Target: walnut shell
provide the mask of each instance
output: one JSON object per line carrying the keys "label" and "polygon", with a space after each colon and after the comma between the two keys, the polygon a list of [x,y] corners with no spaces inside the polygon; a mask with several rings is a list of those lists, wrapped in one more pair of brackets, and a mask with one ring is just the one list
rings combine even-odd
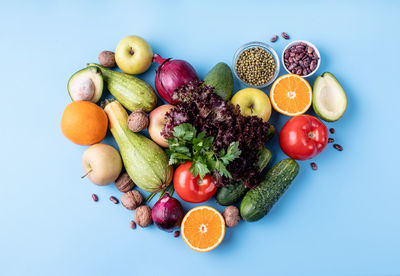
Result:
{"label": "walnut shell", "polygon": [[110,51],[102,51],[99,55],[98,57],[99,61],[100,64],[105,67],[112,68],[116,66],[115,56],[114,52]]}
{"label": "walnut shell", "polygon": [[141,195],[138,191],[134,190],[130,191],[129,191],[123,194],[121,198],[121,202],[124,207],[129,210],[133,210],[137,208],[142,202],[143,199]]}
{"label": "walnut shell", "polygon": [[149,121],[149,120],[146,113],[142,110],[135,110],[129,115],[128,120],[128,127],[131,131],[135,132],[139,132],[148,127]]}
{"label": "walnut shell", "polygon": [[150,207],[146,205],[141,205],[143,206],[140,206],[135,210],[134,217],[136,224],[140,226],[141,227],[145,227],[149,226],[152,222],[151,212],[151,208]]}
{"label": "walnut shell", "polygon": [[225,220],[225,223],[227,227],[234,227],[239,223],[240,219],[239,212],[238,208],[232,205],[225,208],[224,212],[222,214]]}
{"label": "walnut shell", "polygon": [[133,189],[135,185],[131,178],[130,177],[127,172],[124,172],[118,177],[115,183],[116,186],[118,190],[125,193]]}

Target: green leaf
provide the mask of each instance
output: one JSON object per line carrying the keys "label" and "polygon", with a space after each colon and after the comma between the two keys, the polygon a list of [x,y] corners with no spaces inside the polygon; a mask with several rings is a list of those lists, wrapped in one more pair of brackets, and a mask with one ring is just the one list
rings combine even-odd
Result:
{"label": "green leaf", "polygon": [[189,172],[195,177],[200,176],[201,179],[203,179],[206,174],[210,172],[210,171],[204,163],[197,161],[194,161],[189,169]]}
{"label": "green leaf", "polygon": [[174,127],[173,134],[176,137],[185,141],[191,142],[194,137],[196,137],[197,131],[191,124],[187,123],[184,123]]}
{"label": "green leaf", "polygon": [[180,164],[185,162],[186,161],[190,161],[192,159],[191,156],[186,155],[181,153],[179,153],[173,152],[175,153],[171,153],[169,161],[169,165]]}
{"label": "green leaf", "polygon": [[229,146],[225,155],[219,157],[224,164],[225,165],[229,164],[229,163],[240,156],[241,152],[241,151],[239,148],[239,142],[235,141],[237,142],[232,142]]}
{"label": "green leaf", "polygon": [[221,161],[217,160],[215,166],[216,170],[218,171],[221,176],[226,176],[224,177],[232,178],[231,174],[230,173],[226,168],[225,166]]}

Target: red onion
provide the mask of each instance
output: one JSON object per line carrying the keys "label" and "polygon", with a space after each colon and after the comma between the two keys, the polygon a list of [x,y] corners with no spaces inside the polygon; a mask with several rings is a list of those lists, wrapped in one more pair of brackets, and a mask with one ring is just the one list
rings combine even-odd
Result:
{"label": "red onion", "polygon": [[171,104],[176,104],[177,102],[172,100],[172,95],[175,90],[180,86],[185,85],[194,80],[198,80],[197,74],[194,68],[187,62],[183,60],[179,60],[163,59],[159,54],[155,54],[152,60],[160,64],[161,64],[156,72],[155,82],[155,86],[158,93],[165,101]]}
{"label": "red onion", "polygon": [[163,197],[159,200],[155,204],[152,209],[152,219],[155,224],[161,229],[168,232],[172,232],[175,228],[179,227],[184,215],[183,209],[181,203],[176,199],[170,196],[169,193],[165,193]]}

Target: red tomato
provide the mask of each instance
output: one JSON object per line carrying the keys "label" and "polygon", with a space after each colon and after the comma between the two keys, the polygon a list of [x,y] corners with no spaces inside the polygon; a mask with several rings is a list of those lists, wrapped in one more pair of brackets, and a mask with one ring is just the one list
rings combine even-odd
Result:
{"label": "red tomato", "polygon": [[193,203],[198,203],[206,201],[212,197],[216,193],[217,187],[214,183],[212,178],[207,174],[202,180],[199,176],[195,177],[188,171],[192,164],[191,162],[186,162],[178,167],[175,171],[173,180],[174,188],[177,193],[182,200]]}
{"label": "red tomato", "polygon": [[280,146],[283,152],[290,157],[297,160],[306,160],[314,157],[324,150],[327,144],[328,138],[328,129],[318,118],[308,115],[300,115],[292,118],[284,125],[280,133],[279,138]]}

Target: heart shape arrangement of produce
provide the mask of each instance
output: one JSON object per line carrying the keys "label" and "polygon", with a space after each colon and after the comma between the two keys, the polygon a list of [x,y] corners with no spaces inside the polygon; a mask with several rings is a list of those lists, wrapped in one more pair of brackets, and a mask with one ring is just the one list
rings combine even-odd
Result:
{"label": "heart shape arrangement of produce", "polygon": [[[115,51],[104,51],[99,54],[99,64],[89,63],[87,67],[73,74],[68,83],[68,91],[72,101],[64,110],[61,121],[61,129],[66,138],[79,145],[89,145],[82,158],[85,175],[96,185],[108,185],[114,183],[123,194],[120,200],[113,196],[109,199],[116,204],[120,203],[129,210],[134,210],[134,219],[130,222],[133,230],[137,225],[147,227],[153,222],[161,229],[182,236],[187,245],[194,250],[201,252],[209,251],[217,247],[223,239],[226,227],[235,227],[241,219],[251,222],[263,218],[284,193],[299,171],[297,160],[311,159],[322,152],[333,139],[328,137],[328,129],[320,119],[331,122],[338,120],[343,114],[347,106],[346,94],[334,75],[327,72],[317,77],[312,88],[305,78],[315,73],[321,61],[321,57],[316,47],[308,41],[293,41],[285,47],[280,60],[271,46],[261,42],[248,43],[239,48],[234,57],[233,74],[247,87],[233,94],[233,75],[229,66],[223,62],[216,64],[201,81],[194,68],[187,61],[175,59],[164,59],[153,52],[151,46],[140,36],[128,36],[120,41]],[[272,154],[265,146],[277,130],[268,122],[273,108],[277,112],[291,117],[279,132],[279,142],[282,150],[289,158],[275,163],[269,171],[265,172]],[[135,76],[146,71],[153,62],[160,63],[155,75],[155,87],[159,96],[168,103],[157,106],[157,94],[150,85]],[[193,208],[185,214],[179,199],[173,197],[174,191],[182,201],[194,203],[207,202],[213,195],[220,205],[227,206],[222,214],[215,209],[206,205]],[[100,142],[105,138],[108,128],[118,144],[119,152],[111,146]],[[102,96],[104,83],[113,97],[97,104]],[[147,204],[155,194],[159,194],[159,199],[152,208]],[[303,114],[312,106],[319,118]],[[288,74],[278,77],[281,63]],[[269,96],[260,89],[272,84]],[[144,200],[140,191],[150,192],[149,196]],[[140,133],[146,129],[151,139]],[[335,143],[333,147],[340,151],[342,147]],[[98,195],[92,194],[93,200],[98,202]],[[270,42],[275,43],[279,36],[274,36]],[[282,38],[288,40],[289,36],[282,32]],[[109,69],[118,66],[122,72]],[[318,166],[313,162],[311,166],[315,171]]]}

